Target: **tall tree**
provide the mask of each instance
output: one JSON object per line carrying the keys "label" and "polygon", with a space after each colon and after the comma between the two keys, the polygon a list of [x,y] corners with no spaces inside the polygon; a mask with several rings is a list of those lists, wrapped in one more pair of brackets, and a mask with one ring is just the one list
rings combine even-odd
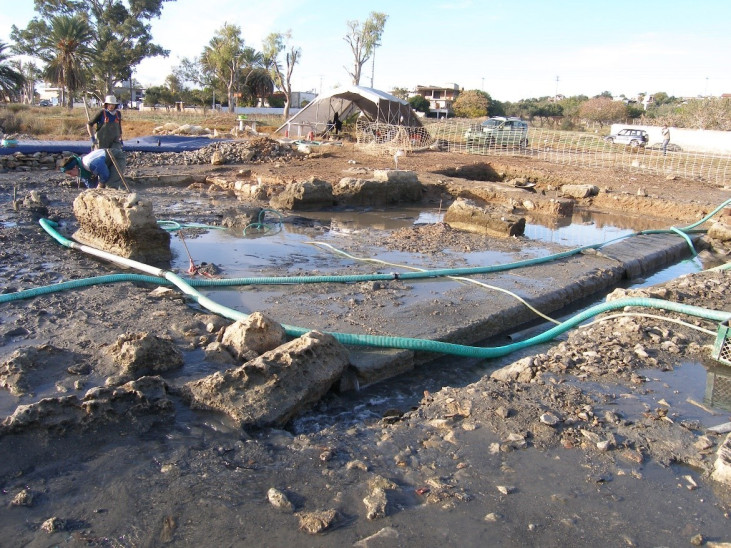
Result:
{"label": "tall tree", "polygon": [[376,47],[380,46],[380,41],[388,15],[378,12],[371,12],[365,22],[353,20],[347,22],[348,34],[343,38],[350,46],[354,58],[353,71],[348,71],[354,85],[359,85],[363,66],[374,54]]}
{"label": "tall tree", "polygon": [[61,100],[71,109],[73,105],[73,94],[82,88],[85,82],[85,66],[91,61],[93,52],[87,45],[91,40],[92,32],[86,21],[80,16],[61,15],[51,19],[49,33],[40,39],[38,52],[43,60],[47,63],[45,70],[45,76],[65,91]]}
{"label": "tall tree", "polygon": [[170,52],[153,43],[149,21],[160,16],[163,3],[176,0],[88,0],[34,0],[36,12],[41,15],[32,19],[24,30],[12,27],[11,37],[16,43],[18,52],[37,57],[41,41],[51,31],[47,21],[59,16],[78,16],[86,21],[91,29],[92,39],[86,46],[94,49],[94,56],[87,65],[95,80],[97,89],[100,95],[111,93],[118,82],[130,78],[134,69],[144,58],[162,55],[167,56]]}
{"label": "tall tree", "polygon": [[240,26],[224,23],[223,27],[219,29],[201,54],[200,62],[203,68],[213,73],[216,79],[220,80],[226,87],[228,98],[229,111],[234,113],[235,103],[234,91],[241,75],[241,71],[244,64],[244,41],[241,35]]}
{"label": "tall tree", "polygon": [[[274,82],[277,87],[282,90],[285,96],[285,103],[283,117],[285,120],[289,118],[292,92],[291,79],[294,67],[299,61],[301,54],[301,49],[290,44],[291,36],[291,30],[286,33],[272,33],[264,40],[263,52]],[[286,50],[284,68],[280,65],[279,56]]]}
{"label": "tall tree", "polygon": [[35,88],[36,82],[43,78],[43,73],[34,62],[31,61],[23,63],[19,59],[11,62],[14,68],[23,75],[25,81],[22,88],[21,99],[24,103],[31,104],[35,101]]}
{"label": "tall tree", "polygon": [[5,100],[11,100],[18,97],[22,90],[25,79],[22,73],[17,70],[10,65],[9,56],[5,51],[9,46],[0,40],[0,99]]}
{"label": "tall tree", "polygon": [[621,101],[614,101],[605,97],[597,97],[586,101],[581,106],[579,110],[579,115],[583,118],[587,120],[598,122],[601,128],[605,124],[619,121],[627,117],[627,109],[625,104]]}

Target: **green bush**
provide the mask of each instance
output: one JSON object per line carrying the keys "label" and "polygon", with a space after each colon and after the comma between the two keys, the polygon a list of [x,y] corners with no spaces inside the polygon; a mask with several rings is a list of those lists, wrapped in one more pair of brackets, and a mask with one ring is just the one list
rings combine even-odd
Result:
{"label": "green bush", "polygon": [[489,105],[489,99],[486,93],[478,90],[470,90],[460,93],[453,105],[453,110],[456,116],[466,118],[475,118],[487,116]]}

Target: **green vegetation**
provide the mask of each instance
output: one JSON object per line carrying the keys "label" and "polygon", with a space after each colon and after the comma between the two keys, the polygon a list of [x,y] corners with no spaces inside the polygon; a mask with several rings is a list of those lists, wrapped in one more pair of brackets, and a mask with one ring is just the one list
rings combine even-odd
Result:
{"label": "green vegetation", "polygon": [[[15,52],[42,59],[57,77],[52,82],[62,87],[72,83],[85,86],[85,91],[93,91],[100,97],[112,92],[119,82],[130,79],[133,69],[145,58],[161,55],[166,56],[170,53],[152,42],[149,21],[160,16],[164,0],[129,1],[127,7],[123,2],[97,1],[35,0],[35,9],[39,16],[33,18],[23,30],[13,25],[11,33]],[[63,36],[79,39],[79,43],[62,44],[50,38]],[[65,69],[72,67],[75,74],[69,74],[60,67],[65,65]],[[69,95],[73,95],[77,88],[68,87]],[[76,52],[75,60],[68,57],[70,52]],[[50,65],[55,58],[57,67]],[[62,50],[66,55],[60,57]]]}
{"label": "green vegetation", "polygon": [[5,51],[7,46],[4,42],[0,41],[0,99],[5,100],[10,100],[16,98],[18,94],[18,90],[22,87],[25,81],[24,75],[14,68],[10,66],[7,53]]}
{"label": "green vegetation", "polygon": [[409,98],[408,101],[412,108],[416,111],[422,112],[428,115],[430,111],[430,102],[425,98],[419,95],[414,96]]}
{"label": "green vegetation", "polygon": [[478,90],[468,90],[459,94],[452,107],[456,117],[473,118],[483,117],[488,115],[490,102],[488,93]]}

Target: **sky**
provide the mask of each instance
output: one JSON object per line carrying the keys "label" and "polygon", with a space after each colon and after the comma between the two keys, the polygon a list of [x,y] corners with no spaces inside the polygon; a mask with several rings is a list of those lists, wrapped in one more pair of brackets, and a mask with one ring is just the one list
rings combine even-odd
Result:
{"label": "sky", "polygon": [[[150,21],[154,42],[171,52],[168,56],[144,60],[134,71],[134,78],[144,86],[160,85],[183,58],[195,59],[224,23],[239,25],[245,44],[260,51],[264,39],[270,32],[292,32],[291,43],[301,49],[301,60],[292,73],[293,91],[322,91],[351,84],[354,57],[345,39],[348,20],[365,21],[372,10],[389,15],[373,64],[369,60],[363,68],[360,84],[387,91],[398,87],[412,90],[418,85],[458,85],[461,90],[480,89],[498,101],[511,101],[557,94],[595,96],[605,91],[629,97],[662,91],[679,98],[731,93],[731,3],[727,0],[698,0],[691,2],[645,0],[601,2],[594,0],[370,0],[355,2],[340,0],[176,0],[164,2],[161,18]],[[0,40],[9,43],[12,24],[23,29],[35,15],[32,0],[0,0]]]}

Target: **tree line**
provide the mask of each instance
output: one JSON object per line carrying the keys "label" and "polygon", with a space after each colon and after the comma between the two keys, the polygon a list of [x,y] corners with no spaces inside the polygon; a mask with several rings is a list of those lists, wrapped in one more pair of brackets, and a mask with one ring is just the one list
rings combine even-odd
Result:
{"label": "tree line", "polygon": [[[581,129],[582,124],[591,123],[597,124],[601,127],[614,123],[630,123],[634,121],[643,125],[657,125],[666,124],[670,126],[697,129],[731,130],[731,98],[709,98],[679,99],[664,92],[655,92],[646,108],[642,106],[643,93],[638,98],[639,102],[624,99],[614,100],[609,90],[590,98],[585,95],[566,97],[545,97],[522,99],[516,102],[503,102],[495,100],[486,92],[479,90],[468,90],[460,93],[451,107],[456,117],[473,118],[500,116],[514,116],[537,124],[567,130]],[[429,101],[419,96],[409,97],[409,92],[401,87],[393,92],[408,100],[414,109],[428,113]]]}
{"label": "tree line", "polygon": [[[154,43],[149,22],[161,16],[163,3],[176,0],[45,0],[35,0],[36,15],[23,30],[14,25],[11,32],[12,46],[0,41],[0,100],[34,103],[36,81],[43,80],[55,84],[61,91],[60,102],[71,108],[75,99],[91,94],[99,99],[118,90],[122,81],[135,88],[141,87],[133,78],[134,69],[146,58],[169,55],[169,51]],[[276,88],[283,94],[284,117],[288,116],[292,95],[292,74],[302,55],[301,49],[292,43],[292,31],[270,33],[258,49],[246,44],[240,26],[224,22],[197,58],[186,58],[167,76],[163,85],[145,89],[145,104],[172,104],[180,101],[202,106],[219,102],[231,111],[237,106],[252,106],[270,99]],[[359,85],[363,66],[373,55],[380,42],[388,15],[372,11],[365,21],[348,21],[345,39],[353,55],[353,66],[346,69],[355,85]],[[32,57],[38,61],[23,63],[10,57],[10,53]],[[130,99],[130,93],[122,90],[118,97],[124,102]]]}

